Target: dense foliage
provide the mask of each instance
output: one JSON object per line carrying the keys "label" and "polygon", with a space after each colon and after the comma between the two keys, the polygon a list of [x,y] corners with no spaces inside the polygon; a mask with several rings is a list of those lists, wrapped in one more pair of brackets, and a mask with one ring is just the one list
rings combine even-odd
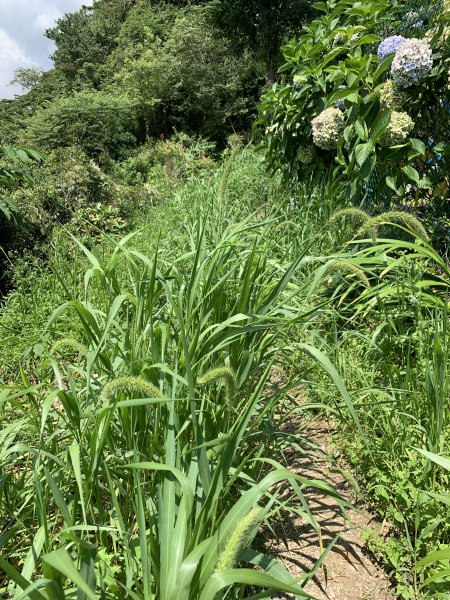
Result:
{"label": "dense foliage", "polygon": [[[449,267],[437,227],[445,229],[448,216],[449,39],[447,2],[332,0],[320,3],[257,0],[95,0],[92,6],[63,17],[46,34],[56,44],[53,70],[19,69],[15,79],[27,93],[0,104],[0,227],[4,282],[0,321],[0,597],[17,600],[175,599],[200,600],[272,598],[283,591],[301,599],[339,540],[325,544],[316,496],[331,496],[344,514],[348,504],[327,484],[290,471],[293,456],[307,455],[315,444],[308,421],[331,420],[336,457],[363,501],[385,525],[365,532],[367,546],[389,573],[396,596],[402,600],[449,600],[450,576]],[[296,578],[268,552],[266,542],[292,521],[316,540],[319,558],[311,571]],[[261,85],[263,90],[256,130],[264,149],[246,147]]]}
{"label": "dense foliage", "polygon": [[[38,69],[25,67],[17,70],[14,81],[26,92],[11,101],[0,101],[0,144],[31,147],[45,154],[42,167],[31,171],[36,183],[20,194],[21,214],[32,216],[26,228],[16,222],[7,224],[1,243],[5,252],[18,251],[20,246],[28,248],[51,233],[50,223],[66,223],[69,214],[76,214],[77,219],[95,214],[95,223],[124,218],[126,211],[108,216],[108,198],[136,194],[122,186],[137,183],[128,173],[129,166],[141,163],[139,170],[146,169],[145,179],[157,178],[157,164],[163,171],[178,160],[171,153],[184,155],[198,139],[205,161],[226,146],[229,135],[238,135],[248,139],[265,70],[259,55],[260,41],[253,43],[248,39],[236,53],[235,43],[238,32],[234,25],[221,23],[222,2],[149,2],[130,0],[99,0],[63,17],[45,34],[55,43],[54,68],[44,73]],[[290,31],[281,32],[281,24],[286,21],[286,6],[278,8],[264,2],[256,3],[251,7],[267,24],[276,13],[277,28],[276,41],[270,41],[273,61],[281,43],[289,38]],[[102,194],[87,193],[72,181],[71,170],[94,169],[96,164],[102,168]],[[70,163],[59,173],[54,169],[55,153],[67,148]],[[170,136],[182,140],[181,148],[169,143],[163,153],[148,151]],[[303,23],[308,13],[307,5],[301,4],[292,25]]]}
{"label": "dense foliage", "polygon": [[261,102],[259,124],[265,127],[264,142],[272,169],[281,169],[290,176],[307,176],[311,173],[324,171],[348,185],[348,197],[355,203],[363,203],[371,210],[403,200],[413,206],[426,205],[422,211],[446,219],[445,200],[448,190],[449,177],[448,162],[450,119],[448,96],[450,56],[450,42],[447,13],[437,4],[401,28],[402,35],[386,36],[385,29],[395,31],[405,14],[404,2],[334,2],[315,4],[324,14],[313,21],[298,38],[283,48],[285,64],[280,70],[283,74],[281,81],[267,90]]}

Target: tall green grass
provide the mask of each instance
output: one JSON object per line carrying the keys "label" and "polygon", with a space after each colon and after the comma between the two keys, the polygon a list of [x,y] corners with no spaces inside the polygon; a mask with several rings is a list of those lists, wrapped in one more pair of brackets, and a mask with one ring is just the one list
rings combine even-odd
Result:
{"label": "tall green grass", "polygon": [[[27,356],[30,366],[21,369],[21,382],[2,389],[0,400],[2,424],[0,506],[2,521],[0,569],[6,574],[0,588],[7,597],[36,599],[93,598],[269,598],[279,589],[304,598],[303,585],[312,573],[296,581],[254,541],[261,523],[270,524],[271,515],[292,512],[309,522],[321,540],[320,528],[302,492],[306,486],[335,497],[344,510],[346,505],[327,484],[290,473],[279,461],[285,448],[299,443],[299,435],[285,431],[285,423],[303,408],[288,401],[287,393],[304,379],[292,363],[297,350],[313,358],[327,374],[330,386],[338,386],[347,408],[358,423],[349,394],[327,357],[308,342],[308,333],[327,305],[310,301],[312,251],[330,242],[321,240],[318,223],[302,210],[308,200],[322,202],[315,219],[332,212],[332,198],[294,195],[263,178],[260,162],[248,155],[232,156],[215,178],[190,182],[173,198],[149,216],[149,225],[119,241],[107,240],[101,252],[72,240],[87,263],[82,286],[66,283],[64,269],[56,274],[63,290],[41,338]],[[271,385],[276,366],[287,374],[281,385]],[[289,499],[279,496],[280,485],[290,483]],[[268,202],[276,190],[278,202]]]}
{"label": "tall green grass", "polygon": [[[440,456],[444,462],[449,453],[449,349],[448,312],[450,273],[446,262],[429,243],[420,227],[395,212],[366,221],[366,236],[371,222],[388,227],[394,239],[379,238],[378,226],[373,239],[358,235],[348,243],[346,252],[338,254],[333,260],[342,266],[337,273],[327,271],[327,263],[318,272],[315,279],[315,293],[329,295],[338,309],[332,319],[327,319],[316,338],[321,348],[331,357],[351,392],[364,434],[364,440],[345,413],[341,411],[343,427],[340,446],[357,470],[357,475],[376,511],[390,524],[391,534],[385,539],[369,533],[371,548],[384,559],[391,570],[400,598],[448,598],[448,546],[450,542],[450,523],[447,492],[450,484],[448,475],[432,457]],[[329,396],[324,388],[317,388],[322,402]],[[431,554],[440,560],[426,559]],[[425,449],[421,456],[416,447]],[[340,214],[351,216],[352,210]],[[400,216],[403,223],[395,225]]]}

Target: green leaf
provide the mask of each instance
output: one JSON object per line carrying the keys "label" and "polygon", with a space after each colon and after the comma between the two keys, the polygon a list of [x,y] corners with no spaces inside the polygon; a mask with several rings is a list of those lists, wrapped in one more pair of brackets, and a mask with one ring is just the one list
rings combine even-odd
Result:
{"label": "green leaf", "polygon": [[413,568],[414,572],[415,571],[425,566],[441,561],[446,560],[450,560],[450,546],[447,547],[437,550],[430,553],[416,564]]}
{"label": "green leaf", "polygon": [[312,598],[300,586],[281,582],[267,574],[250,569],[239,569],[231,569],[216,573],[211,576],[198,600],[216,600],[218,592],[238,583],[261,588],[267,588],[274,591],[285,591],[304,598]]}
{"label": "green leaf", "polygon": [[354,46],[358,46],[366,44],[371,44],[379,42],[382,38],[380,36],[373,34],[366,34],[359,38],[354,44]]}
{"label": "green leaf", "polygon": [[380,62],[380,63],[373,76],[373,82],[376,83],[381,76],[390,68],[393,58],[393,56],[388,56]]}
{"label": "green leaf", "polygon": [[338,389],[356,426],[360,433],[363,440],[367,443],[361,424],[355,409],[354,404],[340,375],[328,357],[318,349],[308,344],[302,343],[298,345],[299,350],[303,351],[308,354],[316,360],[318,364],[322,366],[329,375]]}
{"label": "green leaf", "polygon": [[426,147],[424,143],[420,140],[415,138],[412,138],[409,140],[411,145],[417,152],[420,156],[424,155],[426,152]]}
{"label": "green leaf", "polygon": [[397,184],[397,176],[387,176],[386,178],[386,182],[387,186],[393,190],[399,195],[400,195],[400,191]]}
{"label": "green leaf", "polygon": [[355,149],[355,154],[356,160],[360,167],[364,164],[374,150],[375,149],[373,144],[370,140],[369,142],[363,144],[359,144]]}
{"label": "green leaf", "polygon": [[41,593],[36,590],[31,590],[32,584],[28,581],[11,565],[2,557],[0,555],[0,569],[8,576],[9,580],[14,582],[18,585],[24,590],[29,590],[29,593],[28,593],[30,600],[48,600]]}
{"label": "green leaf", "polygon": [[420,176],[418,172],[415,168],[410,165],[405,165],[407,166],[402,167],[402,171],[404,172],[406,176],[417,184],[419,185],[420,183]]}
{"label": "green leaf", "polygon": [[[96,576],[94,564],[97,552],[97,548],[92,544],[85,541],[82,541],[79,546],[80,550],[80,575],[94,593],[96,589]],[[77,595],[77,600],[88,600],[87,594],[79,587]]]}
{"label": "green leaf", "polygon": [[360,139],[364,141],[368,141],[367,130],[366,124],[365,123],[362,119],[358,119],[355,123],[354,127],[356,132]]}
{"label": "green leaf", "polygon": [[447,470],[450,471],[450,459],[444,457],[440,455],[435,454],[425,450],[416,448],[417,451],[425,457],[431,461],[442,467]]}
{"label": "green leaf", "polygon": [[384,133],[391,120],[391,111],[384,111],[378,115],[371,128],[370,134],[370,138],[373,143],[376,143]]}
{"label": "green leaf", "polygon": [[61,548],[43,557],[43,561],[54,569],[59,572],[73,582],[77,586],[80,591],[84,593],[84,597],[90,600],[97,600],[96,594],[92,589],[90,585],[82,576],[71,559],[67,551]]}
{"label": "green leaf", "polygon": [[329,8],[326,2],[316,2],[318,3],[314,3],[312,7],[316,10],[322,11],[324,12],[328,12]]}
{"label": "green leaf", "polygon": [[78,443],[74,441],[69,448],[69,452],[72,464],[74,474],[77,484],[80,496],[80,500],[84,521],[87,525],[87,519],[85,505],[84,501],[83,486],[83,479],[81,466],[80,461],[80,448]]}
{"label": "green leaf", "polygon": [[348,88],[344,89],[337,89],[329,98],[327,102],[330,106],[333,106],[337,100],[353,97],[353,101],[354,101],[354,97],[356,92],[357,92],[357,88]]}

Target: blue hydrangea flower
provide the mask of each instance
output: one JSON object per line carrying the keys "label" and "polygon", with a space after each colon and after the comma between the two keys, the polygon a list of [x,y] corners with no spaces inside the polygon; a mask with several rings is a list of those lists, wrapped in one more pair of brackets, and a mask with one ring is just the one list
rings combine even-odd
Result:
{"label": "blue hydrangea flower", "polygon": [[391,54],[395,54],[399,48],[408,39],[400,35],[394,35],[387,38],[380,43],[378,49],[378,59],[381,60],[387,56]]}

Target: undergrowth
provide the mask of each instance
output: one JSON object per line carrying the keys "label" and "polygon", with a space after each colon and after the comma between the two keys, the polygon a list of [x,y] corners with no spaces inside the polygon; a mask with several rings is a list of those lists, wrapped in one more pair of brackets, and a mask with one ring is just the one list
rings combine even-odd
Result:
{"label": "undergrowth", "polygon": [[[390,531],[384,539],[367,531],[370,548],[386,564],[400,598],[447,598],[449,548],[448,347],[447,310],[450,270],[426,239],[421,225],[392,212],[373,219],[359,212],[357,225],[349,220],[339,190],[326,185],[285,186],[267,175],[257,153],[235,149],[219,164],[166,188],[164,201],[138,213],[125,238],[104,234],[86,244],[63,227],[54,231],[47,266],[25,257],[14,266],[16,289],[6,299],[0,315],[0,327],[7,332],[0,353],[4,386],[0,393],[2,475],[0,480],[2,593],[7,597],[62,598],[166,598],[269,597],[281,589],[298,595],[315,570],[297,582],[253,541],[260,526],[289,512],[309,522],[321,540],[320,526],[302,494],[306,486],[336,496],[329,486],[291,474],[282,464],[285,451],[302,443],[303,430],[287,434],[282,427],[298,414],[306,420],[310,407],[293,405],[288,391],[301,386],[317,410],[333,414],[338,429],[334,444],[354,469],[366,499]],[[278,497],[279,484],[290,483],[289,499]],[[282,386],[270,385],[276,371],[281,372]]]}

